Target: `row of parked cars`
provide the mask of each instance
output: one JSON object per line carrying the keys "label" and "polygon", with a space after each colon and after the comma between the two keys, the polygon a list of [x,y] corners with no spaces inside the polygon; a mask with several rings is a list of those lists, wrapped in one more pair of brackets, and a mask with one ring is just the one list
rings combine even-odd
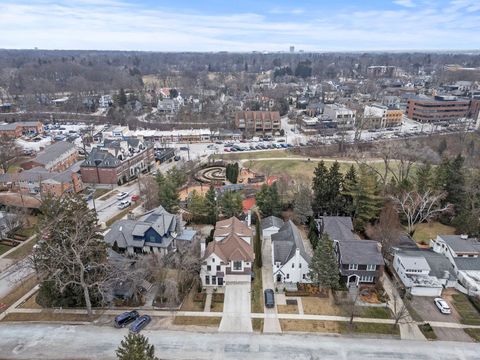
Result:
{"label": "row of parked cars", "polygon": [[144,328],[151,322],[151,317],[148,315],[141,315],[135,310],[131,311],[125,312],[115,317],[114,322],[114,326],[117,328],[123,328],[129,326],[130,332],[134,333],[138,333]]}
{"label": "row of parked cars", "polygon": [[226,152],[246,151],[253,150],[275,149],[279,149],[293,147],[293,145],[284,143],[272,143],[268,144],[261,144],[253,145],[255,144],[242,146],[234,144],[226,144],[224,150]]}

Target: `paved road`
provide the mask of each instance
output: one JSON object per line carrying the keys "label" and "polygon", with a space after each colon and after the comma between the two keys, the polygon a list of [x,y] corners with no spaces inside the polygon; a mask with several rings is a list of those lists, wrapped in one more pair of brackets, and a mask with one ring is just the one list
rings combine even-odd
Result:
{"label": "paved road", "polygon": [[[444,360],[452,360],[456,359],[471,360],[480,358],[480,345],[468,343],[400,341],[399,340],[344,338],[306,334],[294,335],[201,333],[178,331],[148,330],[143,332],[155,347],[156,355],[163,359],[279,359],[323,359],[364,359],[387,360],[397,359]],[[64,360],[81,359],[115,359],[114,351],[128,330],[84,325],[0,324],[0,358],[5,360],[14,359],[60,359]]]}
{"label": "paved road", "polygon": [[249,281],[244,283],[230,283],[225,286],[224,306],[223,315],[219,328],[219,332],[252,332],[251,311],[251,302],[250,297],[251,285]]}
{"label": "paved road", "polygon": [[[262,247],[263,245],[262,254],[262,280],[263,290],[268,289],[274,290],[273,272],[272,263],[272,257],[271,238],[267,237],[263,239]],[[264,305],[264,311],[265,315],[263,331],[265,333],[281,333],[281,328],[280,323],[277,316],[276,303],[274,308],[266,308]]]}

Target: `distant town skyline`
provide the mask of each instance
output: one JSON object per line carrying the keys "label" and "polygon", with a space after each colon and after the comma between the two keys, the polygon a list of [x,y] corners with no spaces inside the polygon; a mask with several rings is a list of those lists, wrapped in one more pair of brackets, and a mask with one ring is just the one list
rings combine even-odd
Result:
{"label": "distant town skyline", "polygon": [[473,50],[480,50],[480,2],[476,0],[371,0],[367,1],[353,0],[332,2],[320,0],[276,1],[268,0],[260,1],[246,0],[232,3],[222,0],[197,1],[109,0],[50,0],[26,1],[1,0],[0,5],[0,48],[23,49],[32,48],[51,49],[167,51],[290,51],[290,46],[294,46],[296,51],[332,51]]}

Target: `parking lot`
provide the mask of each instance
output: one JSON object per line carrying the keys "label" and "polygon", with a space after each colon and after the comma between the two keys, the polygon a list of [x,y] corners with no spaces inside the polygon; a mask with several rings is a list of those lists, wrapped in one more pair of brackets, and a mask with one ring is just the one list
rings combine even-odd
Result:
{"label": "parking lot", "polygon": [[412,298],[411,305],[422,319],[427,322],[433,321],[440,322],[459,322],[460,317],[458,313],[450,301],[447,300],[452,312],[451,314],[447,315],[441,313],[434,303],[434,297],[423,297],[417,296]]}

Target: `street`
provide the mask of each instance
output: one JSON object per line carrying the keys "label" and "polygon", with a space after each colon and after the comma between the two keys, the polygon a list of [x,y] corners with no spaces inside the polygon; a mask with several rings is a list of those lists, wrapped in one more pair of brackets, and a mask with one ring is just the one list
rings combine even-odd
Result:
{"label": "street", "polygon": [[12,265],[0,273],[0,299],[4,297],[17,287],[18,287],[21,281],[34,272],[33,268],[30,267],[28,263],[28,259],[24,259],[16,264]]}
{"label": "street", "polygon": [[[141,331],[155,347],[156,355],[162,359],[309,359],[361,359],[390,360],[394,359],[449,360],[459,359],[466,360],[480,358],[480,345],[469,343],[401,341],[397,340],[352,338],[315,335],[310,334],[286,335],[232,333],[206,333],[179,331]],[[0,359],[115,359],[115,350],[129,330],[88,325],[24,324],[2,323],[0,327]]]}

